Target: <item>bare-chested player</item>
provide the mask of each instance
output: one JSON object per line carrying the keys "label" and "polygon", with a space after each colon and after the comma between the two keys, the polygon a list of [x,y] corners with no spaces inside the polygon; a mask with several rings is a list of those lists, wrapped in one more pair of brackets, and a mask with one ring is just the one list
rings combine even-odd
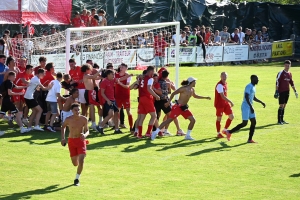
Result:
{"label": "bare-chested player", "polygon": [[73,115],[73,113],[71,109],[72,104],[76,102],[76,100],[79,96],[79,90],[75,88],[74,88],[70,91],[70,95],[72,95],[68,97],[65,102],[63,106],[62,113],[61,111],[61,116],[62,124],[66,119],[66,118]]}
{"label": "bare-chested player", "polygon": [[84,74],[83,78],[83,82],[85,87],[85,94],[84,94],[86,102],[86,105],[89,106],[90,112],[89,110],[90,113],[92,124],[91,128],[97,131],[97,126],[95,120],[95,106],[101,105],[97,101],[97,93],[94,89],[94,85],[93,80],[100,79],[99,76],[100,76],[99,73],[100,71],[92,75],[91,76],[93,68],[92,67],[90,64],[84,64],[83,66],[82,64],[81,70]]}
{"label": "bare-chested player", "polygon": [[64,122],[62,126],[61,133],[61,145],[64,146],[66,145],[65,132],[66,127],[69,127],[68,148],[69,146],[70,155],[72,162],[74,166],[78,166],[77,169],[77,173],[75,178],[74,183],[75,186],[79,186],[79,180],[81,173],[83,169],[84,160],[86,156],[86,145],[87,141],[85,139],[89,134],[88,123],[88,119],[80,114],[80,105],[75,103],[76,104],[72,104],[71,108],[73,115],[67,118]]}
{"label": "bare-chested player", "polygon": [[161,129],[171,122],[176,118],[181,115],[186,119],[189,119],[190,123],[189,124],[187,133],[185,137],[186,140],[194,140],[191,136],[191,132],[193,128],[195,123],[195,119],[193,115],[189,110],[188,107],[188,103],[191,97],[192,96],[197,99],[206,99],[211,100],[211,98],[210,97],[206,97],[200,96],[196,94],[194,88],[196,84],[196,79],[192,77],[189,77],[189,78],[181,83],[182,87],[181,87],[172,93],[169,100],[166,104],[166,106],[169,106],[174,96],[178,94],[180,95],[178,100],[175,105],[172,106],[172,111],[171,109],[170,117],[159,126],[156,131],[154,131],[151,135],[151,139],[154,140],[158,134],[160,130]]}

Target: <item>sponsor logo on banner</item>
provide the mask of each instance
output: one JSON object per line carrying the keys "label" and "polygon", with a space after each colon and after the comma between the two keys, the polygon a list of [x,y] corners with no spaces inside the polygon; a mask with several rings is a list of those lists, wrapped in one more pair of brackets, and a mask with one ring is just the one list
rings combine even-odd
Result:
{"label": "sponsor logo on banner", "polygon": [[271,56],[272,48],[272,44],[270,43],[263,43],[258,45],[252,44],[254,45],[249,46],[249,60],[263,59],[270,58]]}
{"label": "sponsor logo on banner", "polygon": [[224,62],[235,61],[243,61],[248,60],[248,45],[232,45],[230,46],[224,46],[224,53],[223,60]]}
{"label": "sponsor logo on banner", "polygon": [[141,65],[145,65],[149,66],[150,65],[154,66],[155,65],[155,61],[154,50],[153,48],[141,48],[143,49],[138,49],[137,52],[137,63]]}
{"label": "sponsor logo on banner", "polygon": [[104,58],[104,65],[105,67],[107,63],[112,63],[114,66],[115,67],[119,66],[122,63],[124,63],[128,65],[128,68],[135,68],[136,66],[136,58],[137,50],[135,49],[127,49],[122,50],[117,50],[105,51]]}
{"label": "sponsor logo on banner", "polygon": [[[179,53],[179,62],[182,63],[195,63],[196,61],[196,47],[182,47],[184,48],[180,48]],[[169,48],[168,51],[168,63],[172,64],[176,63],[175,62],[176,51],[175,48]]]}
{"label": "sponsor logo on banner", "polygon": [[293,54],[293,42],[291,41],[288,41],[284,42],[276,42],[272,43],[272,58],[276,58],[283,57],[292,56]]}
{"label": "sponsor logo on banner", "polygon": [[[66,60],[66,54],[47,54],[45,55],[32,55],[31,58],[31,63],[33,66],[37,66],[39,65],[39,61],[38,61],[41,56],[43,56],[47,58],[47,63],[52,62],[54,63],[55,68],[55,72],[59,72],[66,73],[66,68],[65,64]],[[103,68],[103,60],[104,53],[100,51],[95,51],[97,52],[83,52],[82,57],[81,57],[81,53],[75,54],[77,53],[72,53],[71,52],[70,57],[75,59],[77,65],[81,65],[81,60],[82,58],[82,64],[86,63],[87,60],[92,60],[94,64],[95,63],[98,64],[100,68]]]}
{"label": "sponsor logo on banner", "polygon": [[[223,47],[221,46],[210,46],[206,48],[206,62],[210,63],[211,62],[222,62],[223,54]],[[202,63],[204,62],[203,55],[203,51],[202,47],[197,47],[197,63]]]}

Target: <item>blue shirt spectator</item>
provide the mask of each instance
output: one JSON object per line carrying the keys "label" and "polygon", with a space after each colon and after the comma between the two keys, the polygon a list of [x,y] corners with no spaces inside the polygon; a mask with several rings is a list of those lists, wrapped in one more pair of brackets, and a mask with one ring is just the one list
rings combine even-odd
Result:
{"label": "blue shirt spectator", "polygon": [[8,67],[5,65],[6,57],[5,55],[0,55],[0,84],[2,84],[4,79],[4,75],[7,70],[8,70]]}

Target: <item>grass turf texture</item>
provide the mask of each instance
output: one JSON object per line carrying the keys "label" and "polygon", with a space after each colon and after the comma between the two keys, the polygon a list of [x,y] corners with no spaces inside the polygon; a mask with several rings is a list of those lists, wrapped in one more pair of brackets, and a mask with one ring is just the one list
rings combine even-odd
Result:
{"label": "grass turf texture", "polygon": [[[242,66],[203,67],[199,68],[189,67],[180,68],[180,80],[185,79],[191,75],[197,78],[196,90],[197,94],[214,97],[214,88],[219,79],[220,73],[225,70],[228,74],[228,96],[236,104],[233,108],[235,118],[231,127],[241,122],[241,113],[240,109],[244,88],[250,81],[250,74],[258,74],[259,80],[256,96],[267,104],[265,110],[260,104],[255,103],[254,107],[257,114],[257,126],[254,139],[259,144],[246,144],[248,136],[249,125],[241,131],[233,135],[230,143],[223,139],[216,140],[215,119],[215,110],[213,106],[213,101],[190,99],[190,110],[195,114],[196,122],[192,135],[196,141],[184,141],[182,137],[170,137],[156,140],[152,142],[148,140],[138,140],[127,133],[120,135],[114,135],[110,132],[106,132],[106,136],[101,137],[95,132],[91,132],[84,169],[80,179],[81,183],[80,187],[71,186],[75,177],[76,168],[72,166],[69,156],[68,148],[60,146],[60,133],[40,132],[31,132],[25,135],[21,135],[17,132],[10,131],[0,138],[1,181],[0,194],[0,199],[231,199],[298,199],[300,195],[299,140],[299,117],[300,109],[299,102],[292,92],[285,114],[285,118],[290,124],[281,126],[276,124],[278,103],[273,97],[277,72],[282,69],[282,64],[264,67]],[[300,68],[291,68],[295,82],[300,90]],[[132,96],[132,112],[136,117],[137,105],[136,99],[137,91],[133,91]],[[179,117],[182,129],[186,131],[188,122]],[[170,127],[171,133],[175,133],[175,127],[173,123]],[[1,126],[2,130],[8,129],[4,121]],[[149,117],[144,122],[145,133]],[[172,78],[174,76],[174,68],[170,68]],[[227,118],[223,117],[222,126]]]}

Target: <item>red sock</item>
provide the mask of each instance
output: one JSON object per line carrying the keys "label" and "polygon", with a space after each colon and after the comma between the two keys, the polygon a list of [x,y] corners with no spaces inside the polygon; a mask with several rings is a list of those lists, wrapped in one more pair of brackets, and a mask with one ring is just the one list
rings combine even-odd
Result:
{"label": "red sock", "polygon": [[225,129],[228,129],[231,124],[232,120],[228,118],[225,125]]}
{"label": "red sock", "polygon": [[138,135],[141,136],[142,136],[142,126],[138,126]]}
{"label": "red sock", "polygon": [[133,126],[133,119],[132,115],[129,115],[128,118],[130,129],[131,130]]}
{"label": "red sock", "polygon": [[148,125],[148,129],[146,133],[146,134],[150,134],[152,132],[153,126],[154,125]]}
{"label": "red sock", "polygon": [[220,133],[221,126],[221,122],[220,121],[216,121],[216,128],[218,133]]}

